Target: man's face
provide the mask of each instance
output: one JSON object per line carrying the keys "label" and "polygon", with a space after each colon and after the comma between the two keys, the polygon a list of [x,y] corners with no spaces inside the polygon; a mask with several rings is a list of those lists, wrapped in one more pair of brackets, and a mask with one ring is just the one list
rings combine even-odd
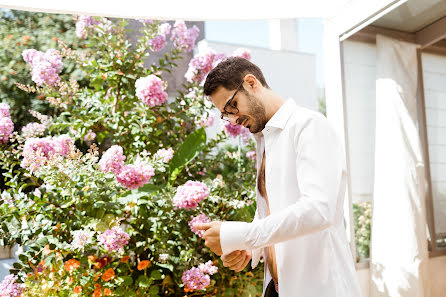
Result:
{"label": "man's face", "polygon": [[[264,105],[260,99],[256,96],[243,88],[241,88],[235,95],[230,104],[238,109],[238,113],[234,115],[229,114],[228,116],[232,124],[242,125],[250,130],[251,133],[256,133],[262,131],[266,124],[266,114]],[[221,86],[210,96],[215,106],[224,114],[224,107],[228,101],[232,98],[236,90],[228,90]],[[246,86],[246,83],[242,84]]]}

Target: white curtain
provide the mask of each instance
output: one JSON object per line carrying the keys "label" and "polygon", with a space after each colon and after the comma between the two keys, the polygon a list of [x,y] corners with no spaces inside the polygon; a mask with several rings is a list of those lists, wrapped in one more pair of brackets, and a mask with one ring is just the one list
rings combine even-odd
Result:
{"label": "white curtain", "polygon": [[377,34],[376,123],[374,201],[373,209],[371,259],[370,268],[371,276],[370,297],[430,297],[427,275],[428,255],[426,229],[424,175],[424,166],[420,140],[417,128],[418,124],[416,96],[418,84],[417,45],[400,41]]}

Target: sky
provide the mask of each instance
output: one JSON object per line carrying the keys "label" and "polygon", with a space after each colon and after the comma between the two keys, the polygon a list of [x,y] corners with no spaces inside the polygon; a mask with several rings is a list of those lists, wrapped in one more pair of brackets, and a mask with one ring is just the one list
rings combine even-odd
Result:
{"label": "sky", "polygon": [[[265,48],[269,48],[269,28],[268,21],[258,21],[205,21],[205,37],[207,40]],[[322,19],[307,18],[309,19],[297,19],[297,24],[298,52],[314,54],[316,58],[316,80],[319,88],[323,88],[323,45],[322,41],[323,35],[323,23]]]}

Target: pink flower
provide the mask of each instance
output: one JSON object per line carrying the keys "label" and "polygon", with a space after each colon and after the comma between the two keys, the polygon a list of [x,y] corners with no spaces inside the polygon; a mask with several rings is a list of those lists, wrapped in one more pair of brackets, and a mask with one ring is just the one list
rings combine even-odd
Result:
{"label": "pink flower", "polygon": [[56,154],[56,145],[51,137],[47,137],[45,138],[28,138],[25,142],[22,154],[23,158],[21,163],[21,167],[29,169],[33,171],[39,170],[40,166],[46,165],[47,161],[50,159],[51,155]]}
{"label": "pink flower", "polygon": [[174,152],[172,148],[167,148],[169,149],[160,149],[155,153],[155,157],[157,158],[161,158],[165,164],[166,163],[168,162],[173,158]]}
{"label": "pink flower", "polygon": [[54,69],[50,62],[46,61],[42,61],[33,65],[32,70],[32,79],[37,85],[41,86],[45,84],[52,86],[59,82],[60,78],[57,73],[55,67]]}
{"label": "pink flower", "polygon": [[139,163],[132,165],[127,165],[123,167],[116,177],[117,181],[123,186],[129,189],[136,189],[142,186],[148,182],[152,176],[154,176],[155,172],[153,167],[149,165],[141,163]]}
{"label": "pink flower", "polygon": [[202,290],[206,288],[206,287],[210,285],[210,277],[209,275],[202,272],[199,268],[195,267],[192,268],[184,272],[182,276],[182,280],[186,291],[191,291]]}
{"label": "pink flower", "polygon": [[10,106],[6,103],[0,103],[0,117],[10,117]]}
{"label": "pink flower", "polygon": [[137,19],[142,23],[146,23],[150,24],[154,22],[153,20],[149,19]]}
{"label": "pink flower", "polygon": [[74,146],[73,140],[67,135],[59,135],[61,136],[53,137],[53,140],[55,145],[56,153],[57,153],[63,156],[67,156],[69,155],[71,151],[71,147]]}
{"label": "pink flower", "polygon": [[59,82],[60,78],[58,74],[62,71],[63,63],[58,51],[54,49],[50,49],[43,53],[34,49],[23,50],[22,55],[25,61],[31,65],[31,69],[32,79],[36,84],[40,86],[46,84],[52,86]]}
{"label": "pink flower", "polygon": [[200,214],[200,215],[193,217],[191,217],[191,219],[188,223],[192,232],[199,236],[200,238],[204,235],[204,231],[203,230],[199,230],[195,228],[195,224],[200,223],[206,223],[210,222],[210,220],[206,215]]}
{"label": "pink flower", "polygon": [[162,104],[167,100],[168,96],[165,91],[165,87],[163,81],[158,77],[154,75],[150,75],[146,77],[142,77],[137,80],[135,84],[136,90],[136,96],[146,104],[151,107],[158,106]]}
{"label": "pink flower", "polygon": [[159,35],[163,35],[164,37],[168,35],[170,32],[172,26],[168,23],[164,23],[160,25],[159,24],[158,31]]}
{"label": "pink flower", "polygon": [[14,125],[12,121],[9,117],[0,117],[0,144],[2,143],[6,143],[12,134],[14,130]]}
{"label": "pink flower", "polygon": [[183,185],[178,187],[175,195],[173,199],[173,203],[176,207],[181,208],[189,209],[197,207],[200,202],[204,199],[209,196],[210,193],[208,188],[204,183],[196,181],[188,181]]}
{"label": "pink flower", "polygon": [[9,276],[8,274],[0,284],[0,296],[5,297],[19,297],[22,293],[23,292],[22,285],[18,284],[17,281],[18,277],[15,275],[10,274]]}
{"label": "pink flower", "polygon": [[75,230],[77,231],[72,231],[73,236],[73,240],[71,244],[71,246],[75,249],[81,250],[83,251],[85,246],[90,240],[92,237],[94,233],[92,231],[84,230]]}
{"label": "pink flower", "polygon": [[173,28],[171,32],[171,40],[173,40],[174,47],[178,49],[182,49],[186,52],[191,52],[194,46],[195,41],[199,34],[199,30],[198,27],[194,26],[192,28],[188,29],[184,21],[176,21]]}
{"label": "pink flower", "polygon": [[256,160],[256,151],[252,150],[250,152],[249,150],[246,154],[246,157],[252,160]]}
{"label": "pink flower", "polygon": [[26,126],[22,127],[22,131],[23,135],[25,138],[42,136],[44,133],[46,129],[46,126],[43,124],[35,122],[31,123],[28,123]]}
{"label": "pink flower", "polygon": [[217,53],[210,49],[204,53],[196,55],[189,63],[189,67],[184,77],[190,82],[197,81],[195,82],[200,82],[204,80],[209,72],[220,62],[226,58],[226,55],[223,53]]}
{"label": "pink flower", "polygon": [[107,230],[103,233],[99,235],[98,236],[97,238],[99,243],[103,245],[108,252],[115,252],[120,253],[124,251],[124,247],[129,241],[130,237],[127,233],[117,226],[116,226],[111,229]]}
{"label": "pink flower", "polygon": [[215,114],[214,112],[210,112],[207,116],[200,119],[196,119],[195,122],[198,125],[202,127],[210,127],[213,125],[215,118]]}
{"label": "pink flower", "polygon": [[95,133],[91,130],[90,129],[84,137],[84,141],[89,142],[93,141],[96,137],[96,133]]}
{"label": "pink flower", "polygon": [[91,17],[87,15],[80,15],[76,23],[76,35],[80,38],[85,39],[88,35],[88,29],[92,29],[94,25],[98,25],[100,22],[92,17]]}
{"label": "pink flower", "polygon": [[251,54],[249,50],[245,48],[239,48],[235,50],[232,55],[234,57],[241,57],[246,59],[249,60],[251,59]]}
{"label": "pink flower", "polygon": [[121,146],[117,145],[114,145],[108,149],[103,155],[101,159],[98,164],[101,171],[106,172],[112,172],[116,174],[118,174],[123,166],[124,166],[124,161],[126,158],[123,153],[123,150]]}
{"label": "pink flower", "polygon": [[31,65],[33,64],[34,60],[38,61],[43,59],[44,55],[42,52],[38,51],[35,49],[27,49],[22,52],[22,56],[25,62]]}
{"label": "pink flower", "polygon": [[245,138],[248,134],[249,136],[249,129],[246,128],[240,125],[234,125],[229,122],[230,121],[225,121],[223,124],[223,128],[226,134],[231,137],[235,138],[240,135]]}
{"label": "pink flower", "polygon": [[218,272],[218,267],[214,266],[212,261],[210,259],[208,262],[199,264],[198,268],[204,273],[211,275],[212,275]]}
{"label": "pink flower", "polygon": [[152,47],[153,51],[160,51],[163,47],[164,49],[165,43],[166,45],[166,40],[164,36],[162,35],[158,35],[151,40],[149,42]]}

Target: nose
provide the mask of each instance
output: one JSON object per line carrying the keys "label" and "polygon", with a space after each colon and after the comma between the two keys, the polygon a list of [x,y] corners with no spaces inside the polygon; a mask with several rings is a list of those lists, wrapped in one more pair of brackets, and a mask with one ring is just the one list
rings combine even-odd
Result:
{"label": "nose", "polygon": [[239,118],[239,116],[237,115],[228,115],[229,119],[230,119],[230,123],[233,125],[237,125],[238,124],[237,122]]}

